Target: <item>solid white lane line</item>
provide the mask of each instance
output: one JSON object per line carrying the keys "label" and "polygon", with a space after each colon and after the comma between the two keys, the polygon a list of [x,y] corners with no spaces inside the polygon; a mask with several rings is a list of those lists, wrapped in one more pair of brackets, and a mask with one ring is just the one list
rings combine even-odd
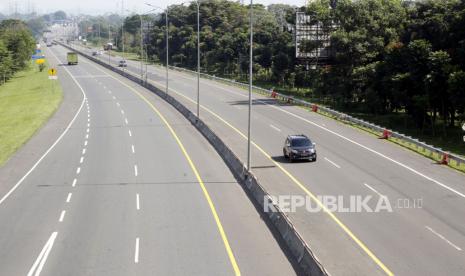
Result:
{"label": "solid white lane line", "polygon": [[88,142],[89,141],[85,140],[84,145],[85,146],[87,146]]}
{"label": "solid white lane line", "polygon": [[325,157],[324,159],[328,162],[332,164],[334,166],[340,169],[341,167],[339,165]]}
{"label": "solid white lane line", "polygon": [[366,183],[363,184],[367,187],[367,188],[371,190],[375,193],[379,195],[380,197],[384,197],[386,196],[380,193],[375,189]]}
{"label": "solid white lane line", "polygon": [[[71,77],[81,90],[83,97],[81,104],[79,108],[74,116],[65,129],[61,134],[55,141],[27,172],[5,195],[0,199],[0,205],[17,189],[28,176],[39,164],[53,149],[69,130],[72,124],[73,124],[77,117],[80,113],[84,105],[86,98],[87,100],[86,95],[83,89],[77,81],[71,74],[68,70],[68,69],[64,67],[65,70]],[[53,52],[51,52],[52,54],[59,63],[61,63],[61,62],[56,56]]]}
{"label": "solid white lane line", "polygon": [[270,127],[274,129],[279,132],[281,132],[281,130],[273,125],[271,124],[270,123]]}
{"label": "solid white lane line", "polygon": [[[298,115],[284,109],[265,102],[265,101],[255,98],[256,101],[275,109],[308,123],[339,137],[349,142],[362,148],[375,154],[408,170],[413,173],[430,181],[464,198],[465,198],[465,194],[458,191],[444,184],[439,181],[420,172],[411,167],[400,162],[386,155],[359,143],[336,132],[331,130],[324,126],[318,124]],[[228,88],[224,88],[219,86],[213,83],[212,85],[221,89],[228,92],[233,93],[242,97],[249,97],[241,93],[237,93],[233,91]]]}
{"label": "solid white lane line", "polygon": [[76,174],[79,174],[81,170],[81,168],[79,166],[76,171]]}
{"label": "solid white lane line", "polygon": [[59,222],[62,222],[66,213],[66,212],[67,211],[63,210],[60,215]]}
{"label": "solid white lane line", "polygon": [[400,162],[392,158],[377,151],[348,138],[338,133],[311,121],[304,118],[300,116],[276,106],[271,105],[262,101],[257,100],[257,101],[290,115],[324,130],[337,136],[349,142],[362,148],[375,154],[404,168],[415,174],[424,178],[452,192],[464,198],[465,198],[465,194],[458,191],[420,172],[411,167]]}
{"label": "solid white lane line", "polygon": [[72,193],[68,193],[68,195],[66,201],[68,204],[70,202],[72,195]]}
{"label": "solid white lane line", "polygon": [[72,187],[75,187],[77,180],[75,177],[72,184]]}
{"label": "solid white lane line", "polygon": [[135,149],[133,144],[131,147],[132,149],[132,153],[135,153]]}
{"label": "solid white lane line", "polygon": [[128,121],[126,117],[125,120],[125,124],[128,124]]}
{"label": "solid white lane line", "polygon": [[138,170],[137,165],[134,165],[134,173],[136,177],[138,174]]}
{"label": "solid white lane line", "polygon": [[132,136],[132,134],[131,130],[128,130],[129,136]]}
{"label": "solid white lane line", "polygon": [[135,243],[135,251],[134,262],[137,263],[139,262],[139,237],[137,237]]}
{"label": "solid white lane line", "polygon": [[140,205],[139,194],[136,194],[136,209],[139,210],[140,210]]}
{"label": "solid white lane line", "polygon": [[83,163],[84,159],[83,155],[82,157],[81,155],[80,161],[81,165]]}
{"label": "solid white lane line", "polygon": [[56,238],[58,233],[57,232],[53,232],[41,251],[39,255],[28,273],[27,276],[39,276],[47,258],[53,246],[53,244]]}
{"label": "solid white lane line", "polygon": [[434,234],[447,243],[454,248],[459,251],[462,251],[462,249],[453,243],[451,242],[442,235],[433,230],[431,227],[427,226],[424,227]]}

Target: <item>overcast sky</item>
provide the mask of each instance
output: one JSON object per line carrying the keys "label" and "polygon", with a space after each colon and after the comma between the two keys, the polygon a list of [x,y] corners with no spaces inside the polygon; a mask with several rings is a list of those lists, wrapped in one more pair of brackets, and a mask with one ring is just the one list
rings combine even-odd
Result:
{"label": "overcast sky", "polygon": [[[69,13],[101,14],[111,12],[116,12],[121,13],[121,0],[0,0],[0,12],[6,14],[14,14],[16,7],[19,13],[24,13],[32,11],[35,11],[42,14],[52,12],[58,10],[63,10]],[[159,6],[165,6],[168,4],[179,4],[187,1],[179,0],[124,0],[124,8],[133,12],[143,12],[150,8],[143,4],[146,2]],[[274,3],[280,3],[301,6],[305,4],[306,0],[254,0],[254,3],[260,3],[266,5]],[[243,0],[247,3],[251,0]]]}

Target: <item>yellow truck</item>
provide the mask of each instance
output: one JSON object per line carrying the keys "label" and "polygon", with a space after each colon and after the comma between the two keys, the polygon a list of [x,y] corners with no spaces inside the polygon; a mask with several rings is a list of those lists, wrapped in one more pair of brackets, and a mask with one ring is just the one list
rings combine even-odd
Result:
{"label": "yellow truck", "polygon": [[76,52],[68,52],[67,55],[67,59],[68,65],[74,65],[78,64],[78,56]]}

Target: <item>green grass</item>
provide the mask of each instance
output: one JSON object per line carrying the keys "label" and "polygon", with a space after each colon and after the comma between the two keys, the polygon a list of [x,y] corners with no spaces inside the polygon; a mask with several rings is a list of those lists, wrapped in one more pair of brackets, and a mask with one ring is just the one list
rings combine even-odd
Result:
{"label": "green grass", "polygon": [[36,64],[27,69],[18,73],[6,83],[0,86],[0,167],[25,143],[29,140],[38,129],[48,120],[58,107],[62,99],[62,90],[57,80],[48,80],[47,67],[43,72],[39,72]]}
{"label": "green grass", "polygon": [[124,52],[112,50],[111,53],[112,56],[118,55],[119,56],[124,57],[124,58],[129,60],[140,61],[140,58],[138,54],[129,52]]}

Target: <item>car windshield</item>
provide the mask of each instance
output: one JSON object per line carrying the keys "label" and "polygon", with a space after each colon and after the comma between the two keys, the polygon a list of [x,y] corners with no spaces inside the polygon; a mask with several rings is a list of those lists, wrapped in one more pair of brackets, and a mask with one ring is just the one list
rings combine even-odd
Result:
{"label": "car windshield", "polygon": [[294,147],[307,147],[311,145],[311,141],[309,139],[305,138],[296,138],[291,140],[291,146]]}

